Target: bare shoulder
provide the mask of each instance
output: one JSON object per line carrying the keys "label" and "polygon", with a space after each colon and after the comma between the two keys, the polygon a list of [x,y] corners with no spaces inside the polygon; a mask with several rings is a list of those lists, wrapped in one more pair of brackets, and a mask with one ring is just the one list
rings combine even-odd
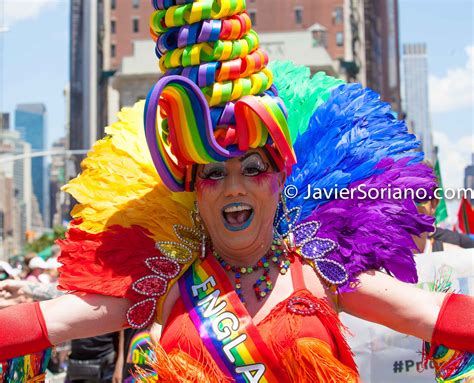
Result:
{"label": "bare shoulder", "polygon": [[331,291],[330,286],[322,281],[312,266],[308,264],[303,264],[303,269],[304,281],[307,289],[316,297],[324,299],[328,302],[335,311],[338,311],[337,300],[335,292]]}

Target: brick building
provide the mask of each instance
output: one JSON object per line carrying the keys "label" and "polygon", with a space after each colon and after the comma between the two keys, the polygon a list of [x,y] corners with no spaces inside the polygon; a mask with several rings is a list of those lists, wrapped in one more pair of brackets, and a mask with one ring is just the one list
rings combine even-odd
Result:
{"label": "brick building", "polygon": [[281,1],[267,0],[249,0],[247,3],[247,10],[253,22],[254,28],[257,32],[277,32],[309,30],[313,33],[314,43],[319,44],[328,50],[328,52],[333,59],[344,58],[344,0],[285,0]]}
{"label": "brick building", "polygon": [[[327,49],[333,59],[344,58],[344,21],[343,16],[344,0],[247,0],[247,10],[252,20],[256,32],[272,32],[301,31],[311,29],[315,29],[313,34],[315,41]],[[153,9],[150,1],[130,0],[110,0],[110,21],[105,22],[110,24],[106,26],[110,31],[110,42],[111,68],[119,69],[123,58],[133,54],[133,41],[150,39],[149,28],[149,19]]]}
{"label": "brick building", "polygon": [[[288,46],[292,41],[283,41],[286,32],[310,33],[312,47],[327,51],[332,62],[333,70],[327,70],[327,62],[313,67],[336,75],[348,81],[357,81],[381,93],[383,99],[391,103],[395,111],[401,111],[400,100],[398,40],[398,0],[247,0],[247,10],[253,22],[254,29],[268,39],[271,33],[280,34],[269,39],[273,45],[277,38],[281,46]],[[110,52],[110,57],[103,60],[110,63],[109,69],[121,72],[124,58],[136,56],[139,52],[134,52],[134,42],[138,42],[151,41],[149,33],[149,18],[153,10],[150,0],[103,0],[106,9],[104,25],[106,38],[103,43],[109,45],[104,51]],[[151,55],[144,56],[143,60],[155,60],[147,66],[159,73],[156,59],[151,50]],[[137,97],[142,95],[144,87],[136,77],[135,84],[140,93]],[[121,78],[121,89],[127,88]],[[320,54],[315,54],[311,57],[326,57]],[[261,45],[266,48],[264,40]],[[306,51],[300,55],[307,55]],[[120,106],[125,105],[120,101]],[[151,72],[146,75],[150,77]]]}
{"label": "brick building", "polygon": [[115,70],[119,69],[123,58],[133,54],[133,41],[150,39],[149,24],[150,15],[154,10],[150,1],[130,0],[110,0],[110,20],[106,20],[106,27],[110,32],[110,67]]}

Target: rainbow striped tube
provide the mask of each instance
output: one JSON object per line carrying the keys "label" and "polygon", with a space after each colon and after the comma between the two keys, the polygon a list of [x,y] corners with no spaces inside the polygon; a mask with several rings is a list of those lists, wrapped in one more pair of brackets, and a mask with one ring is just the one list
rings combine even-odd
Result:
{"label": "rainbow striped tube", "polygon": [[231,41],[224,41],[218,40],[213,43],[201,43],[180,48],[166,52],[160,59],[160,69],[164,72],[169,69],[182,66],[183,67],[194,65],[198,65],[204,62],[226,61],[238,58],[244,58],[250,53],[257,49],[259,43],[257,34],[251,30],[243,39]]}
{"label": "rainbow striped tube", "polygon": [[151,0],[155,9],[150,18],[151,36],[156,43],[155,50],[163,76],[149,93],[145,107],[145,130],[147,141],[154,164],[164,183],[173,191],[192,190],[192,165],[222,161],[239,156],[251,148],[268,146],[277,163],[289,172],[296,159],[292,146],[287,121],[286,109],[273,86],[273,75],[267,67],[268,57],[259,47],[259,36],[252,29],[250,16],[245,12],[245,0]]}
{"label": "rainbow striped tube", "polygon": [[169,28],[192,24],[208,19],[222,19],[245,11],[245,0],[198,0],[191,2],[181,2],[185,4],[179,4],[168,7],[161,7],[159,3],[166,3],[164,2],[151,2],[156,10],[151,17],[152,21],[151,28],[164,32]]}
{"label": "rainbow striped tube", "polygon": [[[474,377],[474,355],[471,353],[449,349],[443,346],[439,346],[432,352],[432,359],[435,369],[437,383],[453,383],[460,382],[469,377]],[[424,354],[424,365],[426,369],[429,357],[431,344],[425,343]]]}
{"label": "rainbow striped tube", "polygon": [[250,18],[246,12],[241,14],[232,16],[225,20],[206,20],[190,25],[185,25],[179,28],[171,28],[159,35],[153,34],[154,39],[157,44],[157,55],[159,58],[168,51],[179,48],[183,48],[187,46],[205,42],[215,42],[218,40],[235,40],[240,39],[251,30],[251,23]]}

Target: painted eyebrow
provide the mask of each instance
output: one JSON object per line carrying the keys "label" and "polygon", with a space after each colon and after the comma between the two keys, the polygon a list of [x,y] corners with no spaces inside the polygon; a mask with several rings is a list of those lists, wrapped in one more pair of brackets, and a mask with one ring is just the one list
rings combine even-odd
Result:
{"label": "painted eyebrow", "polygon": [[263,159],[260,154],[256,151],[251,151],[253,152],[247,152],[246,154],[239,158],[239,162],[242,162],[249,157],[253,155],[258,155],[263,162]]}

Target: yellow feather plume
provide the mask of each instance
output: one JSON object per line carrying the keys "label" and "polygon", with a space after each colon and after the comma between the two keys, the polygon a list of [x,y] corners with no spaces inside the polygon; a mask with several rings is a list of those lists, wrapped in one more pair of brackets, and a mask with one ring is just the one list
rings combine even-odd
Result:
{"label": "yellow feather plume", "polygon": [[104,231],[113,224],[127,227],[139,225],[149,230],[156,241],[176,240],[172,228],[174,224],[191,225],[190,213],[195,199],[195,193],[173,193],[162,183],[156,171],[148,150],[144,132],[143,121],[144,101],[139,101],[131,108],[123,108],[118,115],[119,120],[105,129],[107,136],[95,144],[82,163],[82,173],[62,188],[79,202],[71,212],[73,219],[81,218],[83,222],[78,226],[81,230],[96,234]]}

